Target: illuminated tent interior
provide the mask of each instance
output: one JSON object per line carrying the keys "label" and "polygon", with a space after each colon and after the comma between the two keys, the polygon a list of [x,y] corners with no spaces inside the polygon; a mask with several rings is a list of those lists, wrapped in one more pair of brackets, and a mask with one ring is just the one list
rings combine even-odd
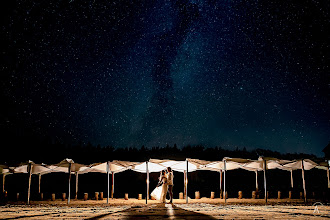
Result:
{"label": "illuminated tent interior", "polygon": [[[329,171],[330,161],[317,163],[309,159],[291,160],[282,160],[274,158],[261,157],[257,160],[244,159],[240,158],[230,158],[226,157],[221,161],[208,161],[188,158],[183,161],[153,159],[143,162],[132,162],[115,160],[111,162],[97,163],[86,165],[76,163],[71,159],[65,159],[58,163],[52,165],[40,164],[36,164],[32,161],[22,163],[17,166],[12,166],[0,165],[0,172],[3,176],[2,187],[4,193],[5,189],[5,179],[6,175],[18,173],[25,173],[29,174],[28,196],[28,205],[30,200],[31,174],[39,175],[39,192],[40,194],[41,176],[43,175],[58,172],[69,173],[68,188],[68,205],[70,202],[70,189],[71,175],[75,173],[76,179],[76,199],[78,191],[78,175],[95,172],[107,174],[107,203],[109,202],[110,192],[109,188],[110,184],[110,180],[109,175],[112,174],[111,187],[111,198],[113,198],[114,186],[114,174],[128,170],[132,170],[138,172],[147,174],[146,187],[147,192],[146,203],[148,202],[149,192],[149,173],[158,172],[170,167],[175,171],[184,173],[185,195],[187,195],[188,187],[188,173],[200,170],[216,171],[220,173],[220,191],[226,192],[226,171],[238,169],[243,169],[249,171],[254,171],[256,174],[256,187],[258,190],[258,185],[257,176],[259,171],[263,171],[264,178],[265,199],[267,203],[267,198],[266,194],[267,190],[266,177],[267,170],[275,169],[279,169],[291,172],[291,186],[293,189],[293,183],[292,170],[302,170],[302,177],[305,202],[306,200],[306,191],[304,173],[305,170],[310,170],[314,168],[325,170],[327,171],[328,188],[330,188],[329,175]],[[186,196],[186,201],[188,204],[188,196]],[[226,202],[227,196],[223,196]],[[222,191],[222,181],[224,186]]]}

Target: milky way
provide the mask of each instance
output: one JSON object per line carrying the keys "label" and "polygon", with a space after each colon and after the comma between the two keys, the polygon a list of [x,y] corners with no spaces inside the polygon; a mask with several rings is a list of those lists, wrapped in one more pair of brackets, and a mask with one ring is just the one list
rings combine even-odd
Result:
{"label": "milky way", "polygon": [[29,136],[52,139],[66,143],[90,142],[96,145],[120,147],[161,146],[176,144],[180,147],[201,144],[208,147],[241,148],[253,149],[262,148],[285,152],[301,152],[322,155],[322,150],[329,142],[330,127],[329,106],[329,36],[329,1],[302,1],[298,3],[282,1],[190,1],[186,0],[168,1],[78,1],[10,1],[1,3],[2,24],[1,35],[1,101],[1,128],[2,138],[10,146],[19,145],[14,140]]}

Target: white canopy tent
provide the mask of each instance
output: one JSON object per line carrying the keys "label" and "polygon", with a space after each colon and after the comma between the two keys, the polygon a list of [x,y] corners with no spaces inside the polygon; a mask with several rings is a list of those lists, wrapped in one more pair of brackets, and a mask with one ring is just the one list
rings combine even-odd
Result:
{"label": "white canopy tent", "polygon": [[31,180],[32,174],[38,174],[39,176],[39,194],[40,192],[40,188],[41,176],[43,173],[47,173],[51,172],[51,170],[47,165],[43,164],[36,164],[32,161],[27,161],[29,162],[22,163],[15,167],[10,168],[10,172],[15,173],[27,173],[29,174],[28,191],[28,199],[27,203],[29,204],[30,198]]}
{"label": "white canopy tent", "polygon": [[[0,165],[0,173],[3,174],[3,190],[4,192],[5,175],[12,173],[29,173],[29,178],[28,201],[29,204],[30,195],[31,177],[32,174],[39,174],[39,194],[40,192],[40,187],[41,175],[56,172],[60,172],[69,173],[69,182],[68,205],[70,202],[70,190],[71,174],[76,174],[76,196],[78,191],[78,174],[83,174],[93,172],[106,173],[108,176],[108,194],[107,203],[109,198],[109,174],[112,173],[112,185],[111,196],[113,199],[114,187],[114,174],[130,169],[134,171],[147,174],[147,190],[146,202],[148,201],[149,191],[149,173],[158,172],[167,168],[170,167],[175,171],[184,173],[184,175],[186,202],[188,202],[187,189],[188,177],[187,173],[199,170],[206,170],[220,172],[220,192],[222,189],[222,173],[224,173],[224,192],[226,192],[226,170],[242,169],[256,172],[256,189],[258,189],[257,175],[258,171],[264,171],[264,177],[265,199],[267,203],[267,199],[266,170],[273,169],[279,169],[289,171],[291,172],[291,187],[293,187],[292,171],[302,169],[302,175],[305,199],[306,201],[306,191],[304,174],[304,170],[310,170],[314,168],[325,170],[327,171],[328,182],[328,186],[330,189],[329,176],[329,162],[325,162],[317,163],[309,159],[293,160],[282,160],[275,158],[261,157],[257,160],[244,159],[240,158],[230,158],[226,157],[221,161],[208,161],[188,158],[183,161],[168,160],[150,159],[149,161],[141,162],[137,162],[121,161],[115,160],[111,162],[95,163],[87,166],[82,164],[74,163],[73,159],[64,159],[59,163],[52,165],[40,164],[36,164],[31,161],[26,162],[14,167],[9,167],[5,165]],[[224,198],[226,202],[226,194]]]}
{"label": "white canopy tent", "polygon": [[[109,191],[110,180],[109,175],[111,172],[112,176],[112,181],[111,198],[113,198],[114,190],[114,174],[117,173],[122,172],[129,169],[131,169],[139,162],[135,162],[123,161],[115,160],[111,162],[108,162],[110,161],[103,163],[96,163],[92,164],[87,167],[81,167],[79,173],[78,171],[76,175],[81,174],[92,172],[106,173],[108,178],[107,179],[107,203],[109,203],[109,195],[110,189]],[[78,182],[78,178],[77,177],[76,183]],[[76,189],[79,187],[77,186],[76,185]],[[76,194],[77,194],[77,191],[76,190]]]}
{"label": "white canopy tent", "polygon": [[5,181],[6,175],[11,174],[10,169],[7,165],[0,165],[0,172],[2,175],[2,193],[6,192],[5,191]]}

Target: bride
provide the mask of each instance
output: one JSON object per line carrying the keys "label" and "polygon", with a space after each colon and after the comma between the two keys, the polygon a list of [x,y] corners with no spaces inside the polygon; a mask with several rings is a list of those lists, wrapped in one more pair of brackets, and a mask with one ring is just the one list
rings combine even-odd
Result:
{"label": "bride", "polygon": [[167,179],[165,170],[162,170],[159,178],[159,182],[156,188],[152,191],[151,196],[156,199],[163,203],[167,202],[166,201],[167,187]]}

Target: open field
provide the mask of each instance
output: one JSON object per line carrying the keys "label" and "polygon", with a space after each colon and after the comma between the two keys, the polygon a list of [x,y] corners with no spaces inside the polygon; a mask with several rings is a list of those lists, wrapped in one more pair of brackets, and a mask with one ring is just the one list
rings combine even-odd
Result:
{"label": "open field", "polygon": [[4,206],[0,206],[0,219],[326,219],[330,218],[330,208],[329,204],[324,204],[311,202],[306,205],[303,204],[301,200],[272,199],[265,205],[264,200],[246,199],[228,199],[226,205],[222,199],[213,199],[204,198],[200,199],[190,199],[187,205],[184,200],[175,199],[173,205],[169,204],[161,204],[157,201],[153,200],[148,200],[148,204],[143,200],[131,199],[127,200],[121,199],[110,199],[108,205],[105,200],[101,201],[89,200],[85,201],[79,200],[72,200],[70,205],[67,205],[65,201],[58,200],[54,201],[32,201],[31,205],[27,205],[22,202],[11,202]]}

